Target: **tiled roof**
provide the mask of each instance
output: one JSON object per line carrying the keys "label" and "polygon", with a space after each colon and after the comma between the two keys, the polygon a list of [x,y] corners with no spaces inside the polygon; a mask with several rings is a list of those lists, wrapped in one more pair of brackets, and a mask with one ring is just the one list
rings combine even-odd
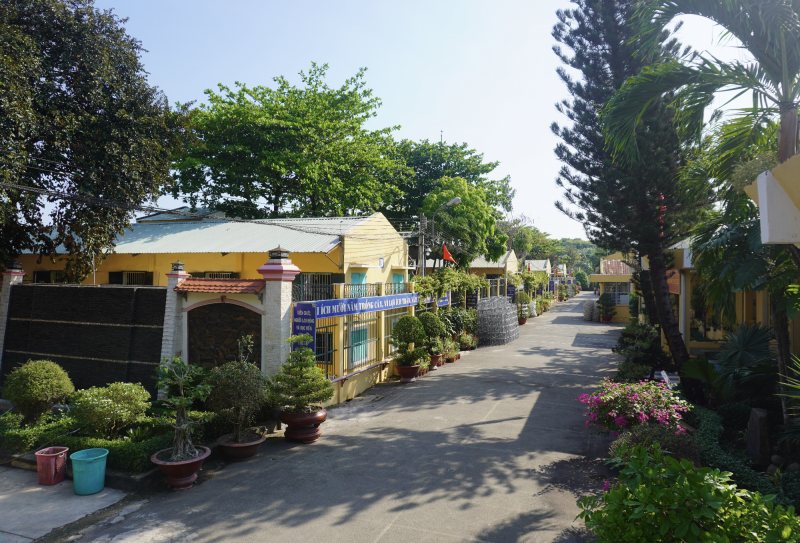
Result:
{"label": "tiled roof", "polygon": [[176,291],[189,292],[220,293],[243,294],[254,294],[259,292],[264,288],[265,280],[261,279],[223,279],[201,278],[188,278],[179,282],[175,288]]}
{"label": "tiled roof", "polygon": [[602,274],[607,275],[631,275],[632,272],[629,266],[624,262],[620,260],[602,260],[601,264],[601,268]]}

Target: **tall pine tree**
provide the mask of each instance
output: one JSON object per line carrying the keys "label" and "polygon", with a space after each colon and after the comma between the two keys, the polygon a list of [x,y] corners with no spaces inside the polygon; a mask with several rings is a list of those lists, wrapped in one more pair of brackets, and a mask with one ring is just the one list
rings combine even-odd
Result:
{"label": "tall pine tree", "polygon": [[[570,127],[552,124],[552,131],[563,140],[554,151],[564,164],[557,180],[558,185],[565,188],[564,196],[569,205],[555,202],[561,211],[582,223],[590,240],[601,248],[648,258],[654,305],[675,363],[681,368],[688,359],[688,353],[673,312],[667,280],[669,261],[667,249],[687,236],[699,209],[706,205],[707,196],[687,189],[680,183],[678,174],[684,162],[682,146],[673,124],[674,112],[661,101],[653,101],[643,119],[637,138],[643,161],[635,165],[616,164],[603,136],[600,116],[602,107],[627,78],[636,74],[653,59],[634,56],[639,44],[632,41],[634,33],[628,24],[635,11],[636,0],[573,0],[575,8],[557,11],[558,20],[551,34],[559,44],[553,48],[565,66],[557,70],[571,97],[556,105],[571,123]],[[680,44],[665,31],[657,55],[680,56]],[[566,67],[577,70],[582,78],[575,80]]]}

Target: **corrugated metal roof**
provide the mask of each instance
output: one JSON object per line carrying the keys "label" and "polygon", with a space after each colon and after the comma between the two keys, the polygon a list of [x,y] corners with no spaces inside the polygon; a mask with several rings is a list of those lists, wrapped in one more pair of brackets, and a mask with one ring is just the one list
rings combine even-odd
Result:
{"label": "corrugated metal roof", "polygon": [[[195,218],[177,214],[167,213],[159,213],[138,217],[136,220],[137,223],[152,222],[175,221],[181,221],[194,222],[202,220],[217,220],[225,218],[225,213],[221,211],[211,213],[207,208],[197,208],[195,212],[199,214],[208,215],[208,218]],[[174,209],[174,211],[191,212],[191,208],[188,206],[183,206]]]}
{"label": "corrugated metal roof", "polygon": [[632,273],[630,267],[624,262],[620,260],[601,260],[601,270],[603,275],[631,275]]}
{"label": "corrugated metal roof", "polygon": [[139,223],[132,225],[133,231],[126,231],[118,240],[115,252],[121,254],[211,253],[220,252],[265,253],[279,245],[292,252],[324,253],[334,248],[339,242],[338,234],[348,234],[370,217],[333,217],[326,218],[286,219],[268,220],[269,224],[245,223],[212,220],[191,222]]}
{"label": "corrugated metal roof", "polygon": [[509,251],[504,255],[497,261],[487,261],[485,257],[481,256],[477,258],[471,263],[470,268],[503,268],[505,265],[512,251]]}
{"label": "corrugated metal roof", "polygon": [[530,267],[530,271],[542,271],[546,272],[547,268],[548,260],[544,259],[545,260],[529,260],[525,261]]}

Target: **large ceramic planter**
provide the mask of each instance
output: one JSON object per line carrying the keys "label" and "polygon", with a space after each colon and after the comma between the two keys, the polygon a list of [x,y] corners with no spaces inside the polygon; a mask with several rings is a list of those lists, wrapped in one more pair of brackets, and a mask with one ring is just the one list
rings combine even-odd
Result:
{"label": "large ceramic planter", "polygon": [[430,359],[429,368],[431,370],[438,370],[438,366],[440,365],[441,355],[431,355]]}
{"label": "large ceramic planter", "polygon": [[564,298],[563,297],[559,297],[558,300],[559,302],[563,302],[564,300]]}
{"label": "large ceramic planter", "polygon": [[518,324],[521,325],[522,325],[526,324],[527,320],[527,318],[519,318],[518,320]]}
{"label": "large ceramic planter", "polygon": [[211,451],[208,447],[196,446],[196,449],[203,451],[201,455],[195,458],[187,460],[175,462],[161,460],[157,457],[162,453],[172,450],[172,448],[165,449],[154,453],[151,457],[151,462],[159,466],[162,472],[167,478],[167,482],[173,489],[178,490],[188,489],[193,485],[197,478],[197,472],[201,467],[205,459],[210,455]]}
{"label": "large ceramic planter", "polygon": [[317,441],[322,434],[319,425],[327,419],[327,412],[324,408],[318,411],[311,413],[293,413],[281,412],[278,419],[283,423],[287,425],[284,435],[287,440],[305,443],[312,443]]}
{"label": "large ceramic planter", "polygon": [[266,436],[262,435],[258,440],[249,442],[241,443],[226,442],[225,440],[232,437],[232,433],[221,437],[216,442],[221,448],[227,461],[243,461],[253,457],[259,452],[261,444],[266,440]]}
{"label": "large ceramic planter", "polygon": [[608,316],[604,315],[600,317],[603,323],[610,323],[612,319],[612,316]]}
{"label": "large ceramic planter", "polygon": [[419,364],[412,366],[404,366],[396,365],[395,368],[401,378],[401,383],[411,383],[416,381],[416,377],[418,373],[420,366]]}

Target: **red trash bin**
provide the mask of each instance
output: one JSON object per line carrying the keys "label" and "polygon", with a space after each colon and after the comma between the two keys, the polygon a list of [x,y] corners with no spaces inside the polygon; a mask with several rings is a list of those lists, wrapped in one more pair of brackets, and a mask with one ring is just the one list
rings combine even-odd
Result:
{"label": "red trash bin", "polygon": [[35,453],[37,460],[38,481],[40,485],[54,485],[60,483],[65,479],[66,471],[66,463],[68,447],[48,447]]}

